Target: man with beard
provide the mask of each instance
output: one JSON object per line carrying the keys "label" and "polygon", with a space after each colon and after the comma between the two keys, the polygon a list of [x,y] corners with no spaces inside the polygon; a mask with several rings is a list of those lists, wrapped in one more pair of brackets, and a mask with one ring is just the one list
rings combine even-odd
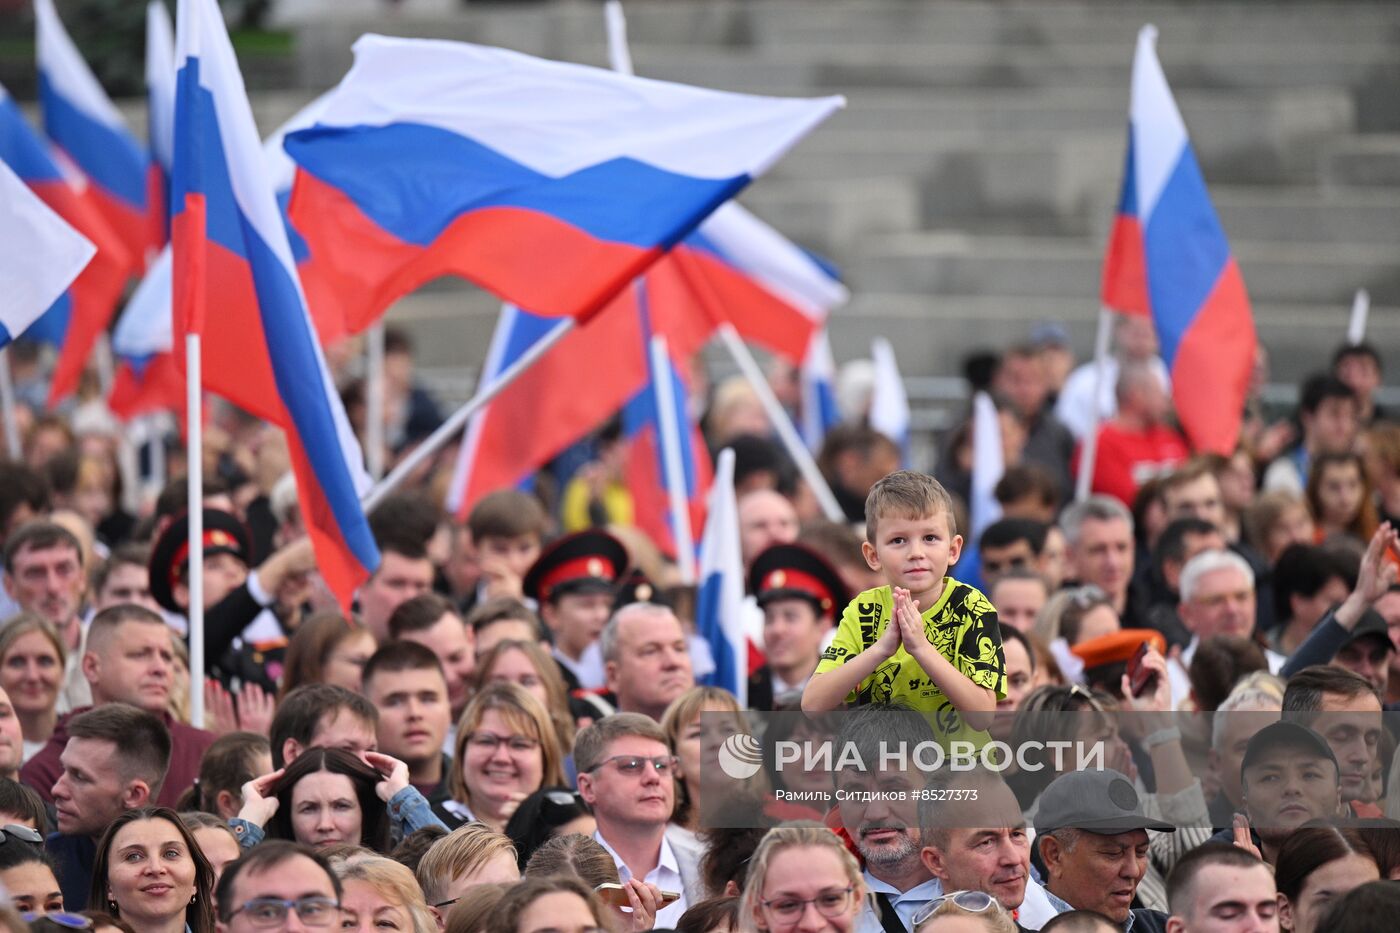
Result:
{"label": "man with beard", "polygon": [[[842,716],[835,747],[841,760],[859,762],[836,775],[838,810],[844,831],[854,844],[864,865],[864,885],[873,897],[865,902],[856,918],[855,933],[893,933],[898,930],[912,930],[913,915],[943,892],[940,883],[920,856],[925,841],[919,825],[918,794],[926,788],[927,776],[917,765],[913,751],[917,745],[935,742],[932,728],[921,714],[908,706],[870,706]],[[871,905],[872,901],[880,907],[878,916]]]}

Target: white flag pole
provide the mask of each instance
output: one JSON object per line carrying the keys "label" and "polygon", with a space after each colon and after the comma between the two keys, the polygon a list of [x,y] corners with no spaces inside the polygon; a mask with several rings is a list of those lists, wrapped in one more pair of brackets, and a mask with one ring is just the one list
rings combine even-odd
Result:
{"label": "white flag pole", "polygon": [[1075,501],[1084,501],[1090,494],[1097,452],[1097,437],[1102,418],[1100,405],[1107,379],[1107,366],[1110,349],[1113,311],[1105,307],[1100,307],[1095,344],[1095,377],[1089,429],[1084,438],[1076,484]]}
{"label": "white flag pole", "polygon": [[670,377],[670,362],[665,336],[657,335],[652,338],[649,348],[654,397],[657,405],[660,434],[659,438],[672,523],[680,581],[684,585],[694,585],[696,577],[695,545],[691,525],[682,458],[682,427],[677,421],[675,395]]}
{"label": "white flag pole", "polygon": [[613,71],[627,75],[634,75],[634,71],[626,30],[626,21],[620,0],[608,0],[605,4],[605,17],[610,67]]}
{"label": "white flag pole", "polygon": [[1363,288],[1355,293],[1347,335],[1347,345],[1355,346],[1364,342],[1367,326],[1370,302],[1369,292]]}
{"label": "white flag pole", "polygon": [[4,430],[9,459],[15,462],[22,461],[22,448],[17,420],[16,401],[9,361],[9,348],[0,349],[0,404],[3,408]]}
{"label": "white flag pole", "polygon": [[732,325],[726,322],[719,325],[718,332],[726,348],[757,395],[780,439],[821,506],[824,513],[829,520],[842,523],[846,521],[844,513],[806,446],[802,441],[788,414],[776,397],[751,352]]}
{"label": "white flag pole", "polygon": [[386,428],[385,369],[385,334],[382,319],[377,321],[366,331],[366,421],[365,440],[366,466],[371,478],[377,482],[383,478],[385,466],[384,455]]}
{"label": "white flag pole", "polygon": [[471,416],[483,408],[536,362],[576,326],[576,320],[571,317],[563,319],[487,385],[483,387],[408,455],[361,499],[363,508],[367,514],[462,429]]}
{"label": "white flag pole", "polygon": [[201,334],[192,328],[186,335],[187,408],[187,501],[189,534],[188,579],[189,604],[187,614],[189,626],[191,724],[198,728],[204,728],[204,703],[205,653],[203,587],[202,573],[204,556],[202,503],[202,473]]}

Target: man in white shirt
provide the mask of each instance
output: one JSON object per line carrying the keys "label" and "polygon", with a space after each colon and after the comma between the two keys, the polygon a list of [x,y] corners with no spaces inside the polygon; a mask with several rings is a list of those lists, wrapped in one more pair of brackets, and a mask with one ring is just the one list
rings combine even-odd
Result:
{"label": "man in white shirt", "polygon": [[637,877],[665,892],[680,894],[679,898],[657,912],[655,926],[673,927],[688,907],[702,898],[697,851],[684,845],[668,825],[674,805],[674,781],[677,764],[658,724],[644,715],[623,712],[602,718],[580,732],[575,740],[573,754],[578,773],[578,791],[597,819],[596,840],[612,855],[623,883]]}

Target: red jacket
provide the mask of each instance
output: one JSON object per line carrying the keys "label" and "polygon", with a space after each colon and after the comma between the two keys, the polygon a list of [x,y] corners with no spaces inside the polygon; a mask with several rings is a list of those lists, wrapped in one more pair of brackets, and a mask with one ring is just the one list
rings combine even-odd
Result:
{"label": "red jacket", "polygon": [[[167,713],[162,718],[171,733],[172,743],[171,761],[160,793],[154,803],[159,805],[174,807],[180,797],[195,782],[203,754],[216,738],[213,733],[176,721]],[[53,804],[52,789],[62,771],[60,757],[68,739],[66,727],[71,717],[86,711],[92,707],[84,707],[59,717],[49,742],[32,757],[20,770],[20,781],[37,791],[46,803]]]}

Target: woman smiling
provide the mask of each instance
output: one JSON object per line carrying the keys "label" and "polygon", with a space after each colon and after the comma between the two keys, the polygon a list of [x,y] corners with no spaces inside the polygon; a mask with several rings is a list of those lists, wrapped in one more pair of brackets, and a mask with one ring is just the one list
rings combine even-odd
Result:
{"label": "woman smiling", "polygon": [[138,933],[214,933],[212,901],[213,872],[194,840],[172,809],[160,807],[126,811],[110,825],[99,844],[93,871],[90,904],[104,908],[111,915],[127,923]]}

